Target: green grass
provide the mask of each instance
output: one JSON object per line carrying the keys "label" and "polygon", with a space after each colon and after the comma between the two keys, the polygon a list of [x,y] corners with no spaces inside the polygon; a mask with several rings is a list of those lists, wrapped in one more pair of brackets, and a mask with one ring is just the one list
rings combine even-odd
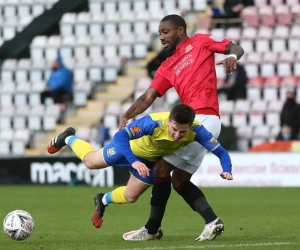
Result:
{"label": "green grass", "polygon": [[202,218],[196,213],[190,209],[180,196],[173,192],[168,205],[163,223],[164,237],[160,240],[145,242],[127,242],[122,240],[122,234],[128,231],[137,229],[144,225],[148,217],[149,211],[150,189],[143,195],[137,203],[126,205],[110,205],[106,211],[104,224],[100,230],[93,227],[90,219],[94,208],[92,197],[95,193],[111,190],[107,188],[39,186],[0,186],[0,218],[4,218],[8,212],[17,209],[27,210],[33,217],[35,221],[35,229],[31,237],[24,241],[18,242],[7,238],[4,233],[0,234],[0,250],[85,250],[134,249],[138,250],[147,249],[217,249],[224,250],[235,249],[239,250],[246,249],[271,250],[300,249],[299,223],[300,193],[300,188],[207,188],[203,189],[210,203],[218,215],[225,221],[225,231],[223,235],[210,242],[197,242],[193,240],[201,234],[204,225]]}

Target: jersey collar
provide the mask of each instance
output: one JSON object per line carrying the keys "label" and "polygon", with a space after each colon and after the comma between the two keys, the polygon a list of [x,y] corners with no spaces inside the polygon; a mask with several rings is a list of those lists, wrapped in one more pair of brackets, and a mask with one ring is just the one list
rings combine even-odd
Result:
{"label": "jersey collar", "polygon": [[176,47],[176,48],[173,52],[173,54],[180,50],[182,46],[185,46],[183,45],[187,43],[187,42],[190,38],[191,37],[187,37],[181,41]]}

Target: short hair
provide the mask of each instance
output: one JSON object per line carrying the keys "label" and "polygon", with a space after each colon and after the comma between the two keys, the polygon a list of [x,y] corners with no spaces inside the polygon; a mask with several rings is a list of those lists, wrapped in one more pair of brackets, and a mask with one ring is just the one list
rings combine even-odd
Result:
{"label": "short hair", "polygon": [[195,112],[193,108],[187,105],[183,104],[177,104],[172,108],[170,112],[169,119],[179,124],[192,124],[195,118]]}
{"label": "short hair", "polygon": [[168,15],[164,17],[161,21],[162,22],[169,21],[173,23],[176,27],[183,27],[185,31],[186,34],[186,32],[187,26],[185,21],[181,16],[174,14],[170,14],[172,15]]}

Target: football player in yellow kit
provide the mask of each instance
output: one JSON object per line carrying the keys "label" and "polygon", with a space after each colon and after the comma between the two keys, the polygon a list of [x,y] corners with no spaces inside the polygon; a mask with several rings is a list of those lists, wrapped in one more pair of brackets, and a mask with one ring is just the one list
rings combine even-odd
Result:
{"label": "football player in yellow kit", "polygon": [[104,213],[106,206],[111,203],[120,204],[132,203],[136,201],[141,194],[153,183],[153,176],[151,171],[156,161],[162,156],[167,155],[191,143],[199,143],[218,157],[219,157],[224,173],[231,174],[231,160],[228,153],[200,123],[194,120],[195,116],[195,112],[190,106],[182,104],[178,104],[169,112],[152,113],[130,123],[126,127],[115,134],[112,141],[101,149],[96,152],[88,142],[79,139],[75,134],[75,129],[70,127],[56,137],[51,140],[48,146],[48,152],[52,154],[57,152],[66,145],[70,146],[74,152],[83,162],[90,169],[101,169],[110,166],[122,167],[123,166],[131,166],[130,169],[131,176],[126,186],[119,187],[112,191],[105,194],[101,193],[94,195],[95,209],[92,220],[95,227],[99,228],[102,226]]}

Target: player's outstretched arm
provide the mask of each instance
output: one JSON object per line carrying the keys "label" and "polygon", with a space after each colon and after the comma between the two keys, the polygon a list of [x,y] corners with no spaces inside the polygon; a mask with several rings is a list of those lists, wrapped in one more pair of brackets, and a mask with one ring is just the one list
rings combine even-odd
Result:
{"label": "player's outstretched arm", "polygon": [[215,155],[220,159],[220,161],[223,171],[220,175],[223,179],[229,180],[233,180],[232,173],[232,166],[231,159],[228,153],[222,146],[204,126],[196,126],[192,129],[196,132],[196,135],[195,140],[199,142],[202,145],[209,151]]}
{"label": "player's outstretched arm", "polygon": [[228,56],[227,58],[223,60],[216,63],[216,65],[220,65],[223,64],[224,70],[229,74],[233,74],[233,71],[236,69],[237,65],[237,60],[239,60],[242,56],[244,53],[244,51],[242,47],[238,45],[231,42],[226,46],[225,52]]}
{"label": "player's outstretched arm", "polygon": [[158,96],[158,91],[152,88],[149,88],[146,92],[139,97],[123,115],[121,116],[120,121],[119,128],[121,129],[125,127],[129,119],[130,119],[142,113],[150,107],[154,101]]}

